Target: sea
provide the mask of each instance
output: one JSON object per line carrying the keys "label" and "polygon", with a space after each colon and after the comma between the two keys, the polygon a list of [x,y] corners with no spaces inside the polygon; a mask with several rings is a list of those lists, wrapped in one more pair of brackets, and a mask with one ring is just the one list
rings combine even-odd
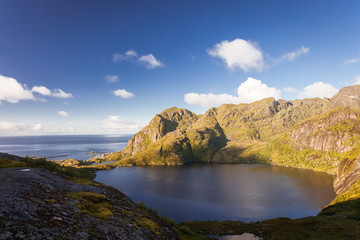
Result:
{"label": "sea", "polygon": [[92,157],[100,156],[101,154],[119,151],[125,148],[132,135],[118,135],[112,134],[110,135],[57,135],[35,136],[22,136],[0,137],[0,152],[12,154],[24,157],[26,156],[37,157],[45,157],[52,160],[68,159],[71,158],[78,160],[86,160]]}

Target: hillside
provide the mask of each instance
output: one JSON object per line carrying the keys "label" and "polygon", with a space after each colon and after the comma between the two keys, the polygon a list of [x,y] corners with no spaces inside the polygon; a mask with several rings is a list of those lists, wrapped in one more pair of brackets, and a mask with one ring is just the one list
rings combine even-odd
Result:
{"label": "hillside", "polygon": [[[230,162],[234,163],[247,162],[269,162],[269,156],[260,150],[267,145],[282,139],[287,131],[292,137],[297,134],[295,129],[303,129],[304,123],[300,128],[297,124],[318,115],[327,113],[331,110],[347,106],[353,108],[360,108],[360,85],[342,88],[337,95],[330,99],[326,98],[322,99],[318,98],[288,101],[269,98],[247,104],[225,104],[217,108],[211,108],[202,115],[196,115],[188,110],[172,107],[155,116],[149,124],[131,138],[126,148],[122,151],[108,155],[106,159],[117,160],[119,165],[167,165],[182,164],[195,161],[216,162]],[[316,145],[319,139],[324,137],[328,133],[323,132],[303,140],[298,140],[291,146],[293,150],[298,151],[303,150],[299,141],[312,141],[312,144],[302,146],[321,151],[341,151],[350,150],[350,146],[345,146],[340,142],[331,140],[333,145],[331,147],[328,142],[325,149],[321,149]],[[343,120],[336,124],[343,127],[348,125],[345,115]],[[314,128],[305,130],[311,135],[308,131],[315,131]],[[299,135],[299,139],[303,137]],[[345,141],[346,139],[339,137]]]}
{"label": "hillside", "polygon": [[[137,204],[117,189],[88,180],[85,176],[80,176],[76,179],[72,178],[85,170],[66,167],[61,167],[51,161],[22,159],[18,157],[0,153],[0,239],[140,239],[179,239],[174,230],[156,214]],[[28,167],[36,164],[37,168]]]}

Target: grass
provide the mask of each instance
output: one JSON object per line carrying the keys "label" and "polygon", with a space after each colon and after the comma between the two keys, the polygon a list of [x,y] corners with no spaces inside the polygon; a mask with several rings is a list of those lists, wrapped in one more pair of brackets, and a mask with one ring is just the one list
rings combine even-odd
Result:
{"label": "grass", "polygon": [[91,192],[72,192],[67,194],[70,197],[79,201],[76,205],[84,213],[91,215],[91,216],[107,220],[110,216],[114,216],[111,210],[112,206],[109,201],[109,200],[104,194],[100,194]]}
{"label": "grass", "polygon": [[29,167],[41,168],[57,172],[63,175],[69,180],[82,184],[91,185],[98,185],[93,180],[95,176],[95,168],[91,169],[92,168],[79,168],[62,166],[58,164],[53,161],[50,161],[44,158],[36,159],[26,157],[24,160],[25,165]]}
{"label": "grass", "polygon": [[34,158],[26,157],[19,161],[14,160],[7,158],[0,158],[0,168],[25,167],[29,167],[40,168],[59,173],[69,180],[82,184],[91,185],[97,185],[99,184],[93,181],[95,177],[95,171],[98,170],[110,169],[110,167],[105,165],[99,165],[99,167],[91,165],[92,166],[84,166],[74,167],[64,166],[60,165],[54,161],[48,160],[45,158]]}
{"label": "grass", "polygon": [[[158,216],[171,227],[176,231],[180,238],[180,239],[191,240],[199,240],[208,239],[206,238],[200,234],[193,232],[191,229],[186,226],[180,224],[176,224],[174,220],[169,218],[165,216],[160,217],[157,210],[150,207],[146,206],[144,202],[143,201],[138,204],[137,205],[138,209],[144,214],[147,215],[151,214],[152,215],[156,215]],[[136,220],[137,224],[151,229],[156,232],[156,231],[159,227],[156,223],[148,219],[142,217],[142,218]]]}
{"label": "grass", "polygon": [[[336,218],[325,216],[318,216],[292,220],[288,218],[279,218],[262,221],[261,222],[245,223],[238,221],[222,221],[224,222],[211,221],[199,222],[201,221],[187,222],[178,224],[178,227],[188,230],[203,237],[198,239],[206,239],[205,235],[240,235],[244,233],[250,233],[263,239],[290,239],[294,240],[313,239],[327,239],[331,240],[346,239],[357,239],[360,235],[360,222],[352,219]],[[181,239],[186,240],[196,239],[182,234]]]}
{"label": "grass", "polygon": [[26,166],[24,162],[17,161],[5,158],[0,158],[0,168],[9,168],[20,167],[24,167]]}

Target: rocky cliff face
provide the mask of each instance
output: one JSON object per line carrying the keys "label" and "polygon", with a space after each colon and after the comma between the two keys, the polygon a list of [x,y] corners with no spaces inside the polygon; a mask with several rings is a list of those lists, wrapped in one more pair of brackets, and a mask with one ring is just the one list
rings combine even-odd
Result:
{"label": "rocky cliff face", "polygon": [[337,194],[341,194],[344,193],[350,189],[360,178],[360,153],[356,159],[350,159],[346,158],[340,162],[337,174],[337,177],[334,183],[334,189]]}
{"label": "rocky cliff face", "polygon": [[350,151],[355,143],[350,139],[359,135],[360,127],[360,115],[358,111],[345,107],[341,107],[324,114],[310,118],[297,124],[293,129],[289,130],[288,134],[290,138],[292,148],[296,150],[311,149],[322,151],[328,151],[343,152]]}

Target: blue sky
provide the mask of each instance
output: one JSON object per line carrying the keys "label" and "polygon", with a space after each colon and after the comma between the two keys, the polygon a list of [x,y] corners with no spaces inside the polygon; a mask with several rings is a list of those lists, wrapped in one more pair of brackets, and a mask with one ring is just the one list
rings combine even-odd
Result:
{"label": "blue sky", "polygon": [[332,97],[341,87],[360,83],[360,0],[339,1],[312,0],[292,1],[268,0],[226,1],[205,0],[201,1],[61,1],[35,0],[31,1],[1,0],[0,8],[0,135],[79,134],[112,133],[134,133],[149,122],[154,115],[169,107],[175,106],[189,109],[200,114],[210,107],[228,103],[250,102],[269,96],[288,100],[307,97]]}

